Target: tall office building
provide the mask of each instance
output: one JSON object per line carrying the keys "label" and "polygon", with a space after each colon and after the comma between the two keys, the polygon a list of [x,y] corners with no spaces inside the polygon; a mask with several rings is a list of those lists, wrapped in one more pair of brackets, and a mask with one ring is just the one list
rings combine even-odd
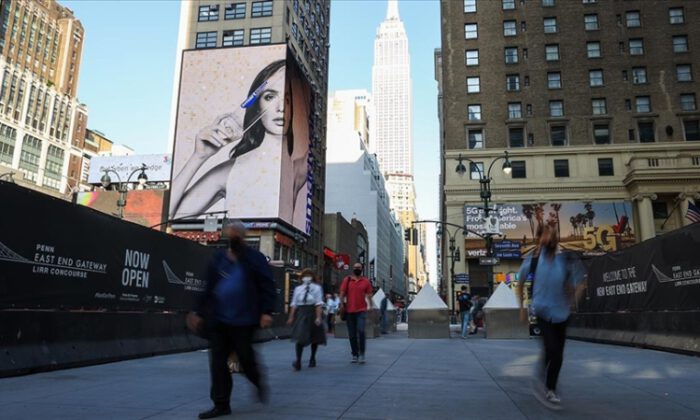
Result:
{"label": "tall office building", "polygon": [[[444,128],[442,204],[441,214],[448,221],[459,225],[475,223],[474,206],[481,205],[478,177],[508,150],[512,167],[512,177],[502,173],[500,159],[491,174],[493,201],[514,213],[502,217],[501,229],[512,240],[522,240],[525,253],[538,224],[557,222],[567,247],[585,252],[605,252],[679,227],[689,222],[685,217],[689,202],[700,192],[700,114],[697,107],[700,30],[695,23],[700,17],[695,1],[510,0],[442,0],[441,114]],[[503,258],[494,269],[478,264],[484,249],[471,248],[472,240],[459,235],[460,246],[468,261],[457,262],[456,273],[469,272],[472,286],[484,290],[489,282],[506,278],[516,270],[521,260]],[[463,179],[455,171],[461,154],[468,169]],[[443,236],[443,260],[448,257]]]}
{"label": "tall office building", "polygon": [[87,150],[92,146],[86,138],[87,108],[77,100],[78,85],[84,30],[80,22],[71,11],[54,0],[1,0],[0,8],[0,168],[4,172],[14,172],[15,180],[21,184],[60,196],[76,188],[85,172],[85,160],[89,158]]}
{"label": "tall office building", "polygon": [[[195,0],[182,2],[172,110],[170,141],[174,143],[178,100],[183,93],[180,89],[183,50],[233,49],[269,45],[286,45],[291,58],[298,66],[303,77],[311,87],[310,99],[313,109],[309,110],[307,120],[313,124],[309,134],[311,140],[309,166],[313,182],[307,198],[307,212],[310,222],[305,232],[293,226],[270,219],[250,224],[251,244],[256,246],[273,261],[295,268],[306,267],[322,267],[322,240],[325,179],[325,127],[328,69],[330,2],[321,0],[247,1]],[[240,56],[242,60],[249,62],[257,58]],[[235,69],[231,69],[231,78],[237,77]],[[212,71],[216,71],[216,64],[212,63]],[[187,226],[173,229],[192,229]]]}

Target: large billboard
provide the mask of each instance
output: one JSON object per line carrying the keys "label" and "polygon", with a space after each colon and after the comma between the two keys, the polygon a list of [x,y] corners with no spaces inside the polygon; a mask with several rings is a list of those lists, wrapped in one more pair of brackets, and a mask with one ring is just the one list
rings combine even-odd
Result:
{"label": "large billboard", "polygon": [[[506,242],[494,244],[497,256],[507,259],[511,256],[527,255],[535,246],[534,238],[540,225],[556,226],[559,232],[561,247],[566,250],[579,252],[586,256],[600,255],[630,246],[636,243],[632,216],[632,205],[628,202],[588,202],[540,202],[532,204],[506,204],[497,206],[499,231],[505,236]],[[483,217],[483,210],[477,206],[466,205],[464,209],[464,226],[473,231],[482,232],[484,228]],[[469,234],[465,242],[467,257],[476,258],[485,255],[484,241],[475,235]],[[515,248],[520,248],[519,254]]]}
{"label": "large billboard", "polygon": [[121,181],[126,182],[129,176],[133,174],[130,182],[137,182],[139,170],[145,163],[146,167],[145,171],[149,182],[166,182],[170,180],[172,170],[171,165],[171,156],[168,154],[151,154],[149,155],[109,156],[96,156],[90,160],[90,166],[88,178],[88,183],[93,184],[101,184],[101,178],[104,174],[106,170],[113,171],[118,174],[118,179],[111,171],[109,174],[113,182]]}
{"label": "large billboard", "polygon": [[183,56],[177,116],[169,218],[199,217],[206,212],[225,212],[229,218],[256,219],[281,219],[305,233],[310,231],[310,213],[307,209],[313,179],[309,176],[311,133],[310,127],[312,103],[311,88],[284,44],[252,47],[184,51]]}
{"label": "large billboard", "polygon": [[[129,191],[126,197],[126,205],[124,208],[124,219],[147,227],[154,226],[163,222],[165,194],[165,190],[158,190],[150,189],[148,190],[133,190]],[[119,209],[117,203],[120,193],[116,191],[97,190],[90,192],[79,192],[75,203],[95,209],[108,214],[114,215],[118,214]]]}

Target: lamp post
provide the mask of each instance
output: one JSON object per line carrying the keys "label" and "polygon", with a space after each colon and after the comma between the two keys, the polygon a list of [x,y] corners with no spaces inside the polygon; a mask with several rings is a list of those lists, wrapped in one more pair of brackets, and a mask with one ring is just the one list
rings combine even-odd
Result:
{"label": "lamp post", "polygon": [[116,175],[118,181],[117,188],[119,192],[119,196],[117,203],[119,217],[123,219],[124,215],[124,208],[127,203],[127,194],[128,192],[127,185],[130,181],[133,175],[140,172],[137,178],[138,183],[142,186],[149,180],[146,174],[147,166],[142,163],[141,167],[134,169],[123,183],[118,173],[111,169],[103,169],[104,174],[101,178],[101,183],[104,188],[108,188],[112,183],[109,173]]}
{"label": "lamp post", "polygon": [[[504,154],[495,158],[491,163],[486,173],[480,168],[478,163],[468,158],[464,157],[460,154],[458,158],[458,164],[455,170],[461,178],[468,171],[463,161],[468,161],[470,164],[470,175],[472,167],[476,169],[479,175],[480,195],[483,204],[484,216],[484,220],[488,222],[489,214],[493,210],[490,206],[492,194],[491,189],[491,171],[497,161],[504,160],[502,167],[503,172],[507,175],[510,175],[512,171],[512,165],[507,151],[504,151]],[[490,259],[493,255],[493,235],[499,235],[489,229],[484,234],[487,256]],[[490,265],[488,282],[490,291],[493,292],[493,265]]]}

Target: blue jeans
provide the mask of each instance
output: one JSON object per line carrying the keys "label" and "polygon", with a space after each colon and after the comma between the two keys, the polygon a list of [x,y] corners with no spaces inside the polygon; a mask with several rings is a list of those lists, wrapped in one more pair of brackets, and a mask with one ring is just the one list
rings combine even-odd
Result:
{"label": "blue jeans", "polygon": [[365,354],[366,342],[365,328],[366,322],[366,312],[359,312],[355,313],[347,313],[347,326],[352,355],[357,356]]}
{"label": "blue jeans", "polygon": [[462,311],[464,312],[460,312],[462,322],[461,333],[462,338],[464,338],[467,336],[469,327],[469,322],[471,318],[471,313],[468,311]]}

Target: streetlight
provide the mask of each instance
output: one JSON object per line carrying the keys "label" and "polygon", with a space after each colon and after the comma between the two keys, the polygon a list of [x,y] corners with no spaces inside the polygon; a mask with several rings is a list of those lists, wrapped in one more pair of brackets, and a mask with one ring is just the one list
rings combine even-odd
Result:
{"label": "streetlight", "polygon": [[106,189],[113,183],[108,173],[112,173],[117,176],[118,184],[117,189],[120,194],[117,203],[119,217],[123,219],[124,208],[128,202],[126,200],[128,191],[127,186],[134,174],[138,172],[137,181],[142,187],[149,180],[145,172],[148,168],[143,162],[141,167],[134,169],[124,183],[122,181],[118,173],[111,169],[103,169],[104,174],[101,178],[101,184]]}
{"label": "streetlight", "polygon": [[[491,163],[486,173],[483,172],[477,163],[468,158],[464,157],[460,154],[458,158],[458,163],[455,170],[461,178],[468,171],[463,162],[465,160],[469,162],[471,166],[475,168],[479,174],[480,192],[480,198],[482,199],[484,211],[484,220],[488,221],[489,215],[491,211],[490,204],[492,194],[491,191],[491,171],[497,161],[504,160],[502,167],[503,172],[507,175],[512,174],[512,165],[507,151],[504,151],[504,154],[495,158]],[[485,240],[487,256],[490,260],[493,255],[493,236],[498,234],[489,229],[482,235]],[[493,264],[488,264],[491,268],[489,275],[489,287],[493,292]],[[489,263],[493,263],[492,259]]]}

